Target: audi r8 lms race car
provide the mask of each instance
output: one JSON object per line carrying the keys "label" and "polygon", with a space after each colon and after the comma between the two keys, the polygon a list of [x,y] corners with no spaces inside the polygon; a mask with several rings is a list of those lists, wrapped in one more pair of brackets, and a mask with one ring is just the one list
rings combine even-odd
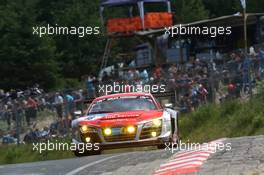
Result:
{"label": "audi r8 lms race car", "polygon": [[[151,94],[143,93],[122,93],[120,94],[116,94],[99,97],[94,100],[89,107],[87,113],[82,117],[72,121],[73,135],[74,135],[72,141],[76,144],[84,143],[98,144],[100,149],[91,151],[96,154],[100,154],[102,150],[107,149],[123,148],[127,147],[152,146],[156,146],[159,148],[165,148],[165,143],[171,143],[169,142],[177,143],[179,131],[178,124],[178,114],[175,110],[161,106],[159,102]],[[78,150],[74,154],[79,155]]]}

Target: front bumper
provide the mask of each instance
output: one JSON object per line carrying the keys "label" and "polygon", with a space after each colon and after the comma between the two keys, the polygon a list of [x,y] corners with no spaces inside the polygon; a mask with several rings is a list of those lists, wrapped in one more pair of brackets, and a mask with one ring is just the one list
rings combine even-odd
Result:
{"label": "front bumper", "polygon": [[[170,141],[170,137],[157,137],[155,138],[142,140],[136,141],[131,141],[113,142],[105,142],[99,143],[100,150],[101,149],[117,149],[121,148],[138,147],[150,146],[154,146],[158,145],[163,144]],[[72,141],[73,143],[77,144],[84,143],[81,141],[79,141],[73,138]]]}
{"label": "front bumper", "polygon": [[[96,128],[97,132],[92,134],[94,138],[92,142],[93,143],[99,143],[100,148],[103,149],[110,149],[121,148],[134,147],[149,146],[153,146],[163,144],[170,141],[171,135],[171,127],[165,122],[163,122],[162,126],[161,126],[157,136],[156,137],[146,136],[146,131],[143,127],[145,123],[139,124],[135,127],[137,127],[136,133],[132,136],[128,137],[120,136],[120,138],[119,139],[117,135],[116,137],[115,135],[116,139],[112,139],[110,140],[105,137],[107,136],[104,136],[101,128]],[[83,138],[82,139],[83,135],[78,129],[75,131],[75,135],[72,141],[76,144],[81,143],[85,143],[84,139]],[[90,137],[89,133],[86,134]]]}

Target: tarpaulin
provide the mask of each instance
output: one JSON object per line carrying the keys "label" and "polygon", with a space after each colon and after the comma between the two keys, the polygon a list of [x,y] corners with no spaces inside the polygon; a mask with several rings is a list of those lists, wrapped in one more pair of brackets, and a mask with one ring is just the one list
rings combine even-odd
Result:
{"label": "tarpaulin", "polygon": [[173,25],[172,19],[172,15],[171,13],[163,12],[157,12],[153,13],[147,13],[144,15],[145,25],[143,28],[142,22],[140,17],[120,18],[109,19],[107,23],[107,30],[109,34],[112,33],[129,33],[142,30],[145,29],[154,29],[168,27]]}
{"label": "tarpaulin", "polygon": [[162,3],[166,3],[168,8],[168,12],[171,13],[171,0],[102,0],[101,2],[100,11],[100,15],[103,21],[103,12],[105,7],[123,6],[136,5],[138,6],[140,14],[141,21],[143,29],[145,29],[144,8],[144,3],[158,3],[158,2]]}

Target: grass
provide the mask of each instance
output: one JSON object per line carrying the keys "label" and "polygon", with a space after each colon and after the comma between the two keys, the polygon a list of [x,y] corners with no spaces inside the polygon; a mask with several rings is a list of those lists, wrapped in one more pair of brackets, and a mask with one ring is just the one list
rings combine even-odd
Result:
{"label": "grass", "polygon": [[201,107],[196,111],[192,113],[181,116],[180,122],[181,136],[184,141],[201,142],[200,143],[209,141],[225,137],[235,137],[257,135],[264,135],[264,99],[254,98],[246,102],[243,103],[237,100],[225,102],[224,104],[218,105],[214,104],[210,104],[206,106]]}
{"label": "grass", "polygon": [[[33,144],[29,144],[25,145],[18,145],[20,146],[14,145],[1,145],[0,148],[0,164],[5,164],[20,163],[31,162],[47,160],[64,159],[69,158],[73,158],[74,156],[72,152],[70,151],[45,151],[41,153],[35,150],[33,150]],[[70,139],[66,139],[68,140],[61,140],[55,142],[70,143]]]}
{"label": "grass", "polygon": [[[33,145],[29,144],[27,145],[18,145],[20,146],[14,145],[4,145],[0,146],[0,165],[3,164],[8,164],[21,163],[32,162],[50,160],[57,160],[61,159],[74,158],[74,154],[70,151],[44,151],[41,153],[35,150],[33,150]],[[140,148],[127,148],[119,149],[107,150],[102,153],[106,154],[110,154],[127,152],[138,151],[147,151],[156,149],[156,147],[144,147]],[[55,143],[68,143],[70,146],[70,139],[65,139],[67,140],[60,140],[52,141]]]}

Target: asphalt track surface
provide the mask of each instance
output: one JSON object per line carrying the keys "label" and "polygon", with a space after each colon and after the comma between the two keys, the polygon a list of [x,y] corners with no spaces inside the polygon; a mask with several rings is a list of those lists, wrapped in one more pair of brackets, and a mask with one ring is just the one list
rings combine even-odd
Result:
{"label": "asphalt track surface", "polygon": [[[173,155],[170,151],[160,150],[151,150],[149,151],[136,151],[112,154],[105,154],[97,156],[91,156],[79,158],[61,160],[47,161],[31,163],[8,165],[4,165],[0,166],[0,175],[51,175],[59,174],[74,175],[140,175],[152,175],[160,166],[162,164],[166,163]],[[232,144],[232,151],[222,151],[212,154],[202,165],[198,172],[192,174],[212,175],[234,175],[238,174],[247,175],[264,175],[264,136],[254,136],[252,137],[246,137],[227,139],[224,141]]]}
{"label": "asphalt track surface", "polygon": [[131,152],[116,154],[105,154],[97,156],[90,156],[78,158],[53,161],[45,161],[41,162],[20,164],[8,165],[0,166],[0,174],[3,175],[51,175],[58,174],[65,175],[63,174],[70,175],[83,174],[96,175],[109,174],[109,172],[113,172],[123,167],[135,167],[142,164],[147,163],[149,164],[149,170],[144,169],[144,175],[147,170],[149,175],[153,172],[154,164],[156,164],[157,169],[160,164],[172,155],[172,153],[168,151],[162,150],[153,150],[151,151],[139,151]]}

